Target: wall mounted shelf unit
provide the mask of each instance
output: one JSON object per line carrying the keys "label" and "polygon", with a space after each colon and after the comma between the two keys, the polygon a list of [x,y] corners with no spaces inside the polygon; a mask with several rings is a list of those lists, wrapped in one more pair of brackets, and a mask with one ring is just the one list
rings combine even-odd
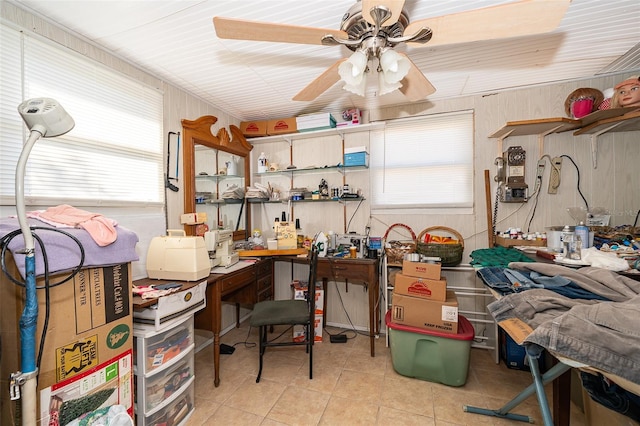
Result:
{"label": "wall mounted shelf unit", "polygon": [[376,130],[381,130],[385,128],[385,122],[375,122],[373,123],[339,127],[329,129],[305,132],[291,133],[270,136],[249,138],[247,141],[253,145],[280,141],[290,143],[294,140],[298,140],[316,138],[328,136],[339,135]]}
{"label": "wall mounted shelf unit", "polygon": [[[355,135],[370,135],[372,131],[382,131],[386,127],[384,122],[372,123],[305,132],[251,138],[247,141],[255,146],[261,146],[256,152],[266,151],[268,156],[270,150],[278,153],[276,157],[279,161],[273,161],[279,164],[279,169],[258,174],[254,168],[251,174],[252,180],[265,184],[274,182],[285,186],[285,191],[304,188],[306,192],[310,192],[310,181],[317,175],[328,183],[333,188],[343,188],[347,183],[347,175],[353,176],[355,181],[363,181],[360,176],[356,178],[351,174],[368,170],[368,165],[344,166],[345,140],[349,134],[357,138],[361,137]],[[306,211],[314,203],[320,202],[329,207],[326,203],[337,203],[343,206],[342,213],[344,233],[348,224],[347,215],[347,205],[364,201],[366,197],[348,198],[330,198],[312,199],[308,197],[302,200],[291,200],[285,195],[281,200],[249,199],[248,203],[252,205],[262,204],[266,205],[280,203],[287,206],[289,217],[293,219],[297,217],[294,211],[294,206],[299,206],[301,213]],[[286,164],[299,166],[287,168]],[[321,155],[307,154],[312,151]],[[288,143],[288,150],[284,147],[284,143]]]}
{"label": "wall mounted shelf unit", "polygon": [[640,110],[636,107],[627,107],[596,111],[580,119],[572,119],[564,117],[547,118],[508,122],[501,128],[488,137],[498,139],[498,156],[502,156],[504,139],[513,136],[538,135],[539,141],[539,147],[538,158],[544,154],[544,139],[548,134],[559,133],[574,130],[573,136],[585,134],[591,134],[592,167],[597,168],[597,136],[609,132],[616,132],[640,130]]}

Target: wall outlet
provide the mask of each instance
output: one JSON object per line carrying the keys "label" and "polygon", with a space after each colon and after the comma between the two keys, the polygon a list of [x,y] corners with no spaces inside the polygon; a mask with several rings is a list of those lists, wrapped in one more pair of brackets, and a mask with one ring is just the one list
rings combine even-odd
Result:
{"label": "wall outlet", "polygon": [[548,192],[550,194],[557,194],[559,185],[560,187],[561,177],[560,179],[561,174],[562,158],[560,157],[554,157],[551,162],[551,168],[549,181]]}

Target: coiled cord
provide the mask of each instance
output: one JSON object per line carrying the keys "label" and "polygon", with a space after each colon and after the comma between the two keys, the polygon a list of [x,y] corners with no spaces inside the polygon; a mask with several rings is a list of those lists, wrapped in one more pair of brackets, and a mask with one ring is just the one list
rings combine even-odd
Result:
{"label": "coiled cord", "polygon": [[[32,226],[30,229],[34,238],[37,242],[42,254],[44,266],[44,285],[35,288],[45,290],[45,311],[44,322],[40,342],[36,365],[39,373],[45,342],[50,316],[50,288],[61,285],[72,279],[83,268],[85,257],[85,252],[81,242],[74,236],[67,232],[55,228]],[[57,232],[62,234],[70,238],[78,245],[80,252],[80,261],[77,267],[74,268],[67,277],[51,285],[47,253],[43,242],[37,234],[32,231],[41,230]],[[7,234],[0,239],[0,263],[4,274],[15,284],[22,287],[26,287],[26,282],[18,279],[12,275],[8,269],[6,262],[6,256],[9,243],[16,237],[22,234],[22,230],[18,229]]]}

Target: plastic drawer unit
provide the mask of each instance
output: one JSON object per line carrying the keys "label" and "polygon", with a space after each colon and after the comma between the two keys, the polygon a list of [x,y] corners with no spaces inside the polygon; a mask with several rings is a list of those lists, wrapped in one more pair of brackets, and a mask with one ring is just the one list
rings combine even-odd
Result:
{"label": "plastic drawer unit", "polygon": [[180,320],[171,322],[171,326],[156,331],[155,324],[144,324],[134,323],[134,363],[135,385],[135,408],[136,422],[137,426],[158,425],[174,425],[184,424],[194,408],[194,385],[195,379],[194,356],[195,351],[193,315],[189,315]]}
{"label": "plastic drawer unit", "polygon": [[202,309],[206,307],[206,292],[207,282],[204,281],[199,284],[185,290],[159,297],[154,306],[141,310],[134,310],[133,315],[133,319],[134,323],[150,324],[154,326],[156,330],[163,330]]}
{"label": "plastic drawer unit", "polygon": [[170,364],[180,358],[195,346],[194,341],[194,335],[193,316],[188,316],[184,320],[169,328],[160,331],[156,331],[154,326],[134,323],[134,373],[147,376],[154,370],[162,367],[166,368]]}
{"label": "plastic drawer unit", "polygon": [[469,365],[470,351],[475,332],[471,323],[464,317],[459,314],[459,326],[457,334],[426,330],[391,322],[391,314],[389,310],[384,318],[389,329],[389,334],[392,362],[395,371],[402,375],[428,381],[437,382],[452,386],[463,386],[466,382]]}
{"label": "plastic drawer unit", "polygon": [[149,415],[136,414],[136,426],[180,426],[185,425],[195,409],[194,396],[195,378],[192,377],[187,388],[184,392],[174,395],[165,402],[167,403],[160,406]]}
{"label": "plastic drawer unit", "polygon": [[171,398],[173,394],[178,394],[187,387],[191,380],[195,375],[193,353],[190,353],[176,363],[167,368],[160,371],[146,379],[144,388],[138,386],[138,379],[135,380],[135,385],[136,405],[146,413],[150,413],[167,400]]}

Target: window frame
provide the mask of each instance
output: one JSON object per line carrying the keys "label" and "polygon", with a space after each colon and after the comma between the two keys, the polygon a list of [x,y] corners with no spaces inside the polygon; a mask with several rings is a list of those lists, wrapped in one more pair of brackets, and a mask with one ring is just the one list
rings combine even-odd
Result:
{"label": "window frame", "polygon": [[[411,117],[387,121],[385,129],[373,135],[370,144],[371,153],[370,164],[371,214],[473,214],[475,202],[474,185],[475,172],[474,168],[475,146],[475,110],[456,111]],[[458,167],[461,171],[459,181],[446,181],[449,187],[466,189],[465,193],[458,198],[465,198],[457,202],[445,199],[440,202],[418,202],[414,200],[424,199],[424,192],[419,189],[425,184],[415,179],[415,175],[398,169],[409,165],[414,162],[413,167],[422,169],[423,177],[440,182],[437,177],[442,175],[444,168]],[[416,156],[405,154],[408,161],[397,159],[408,147],[398,151],[396,145],[403,132],[410,132],[409,138],[405,138],[406,143],[411,147],[424,150],[428,144],[439,144],[438,140],[430,141],[424,146],[417,146],[424,140],[428,140],[430,136],[424,134],[425,130],[438,137],[460,134],[461,140],[458,148],[464,151],[458,152],[460,163],[452,162],[454,154],[442,152],[438,160],[430,162],[415,163]],[[414,183],[408,188],[404,187],[397,192],[403,191],[411,195],[394,194],[401,182]],[[458,129],[450,129],[446,127],[460,119],[464,120]],[[380,192],[382,185],[388,185],[387,195]],[[396,163],[397,167],[393,168],[388,165],[389,160]],[[419,134],[415,133],[417,127],[424,127]],[[438,191],[434,191],[430,196],[439,196]],[[399,199],[403,197],[408,200],[404,204]],[[428,187],[441,187],[441,185],[432,185]],[[392,152],[391,145],[395,145]]]}
{"label": "window frame", "polygon": [[[118,71],[47,38],[1,21],[0,27],[3,40],[8,30],[18,36],[20,52],[16,52],[16,37],[11,35],[11,46],[3,45],[3,60],[10,46],[13,59],[19,57],[19,72],[13,71],[9,82],[3,81],[0,108],[1,164],[0,205],[15,205],[15,167],[22,148],[30,134],[16,109],[23,100],[39,97],[53,97],[74,119],[76,127],[65,135],[53,138],[42,138],[34,146],[29,156],[25,178],[25,204],[34,206],[66,203],[78,206],[160,206],[165,204],[165,183],[163,131],[163,94],[161,90]],[[33,63],[29,56],[40,50],[69,61],[70,73],[59,76],[65,65],[51,64],[54,71],[44,70],[38,76],[37,57]],[[94,86],[94,91],[59,82],[72,75],[74,67],[90,75],[83,84]],[[4,81],[9,67],[18,67],[14,61],[11,65],[1,65]],[[85,110],[93,109],[97,112],[85,114]],[[118,128],[117,132],[109,133],[112,128]],[[38,89],[31,86],[43,83]],[[113,112],[109,121],[109,111]]]}

